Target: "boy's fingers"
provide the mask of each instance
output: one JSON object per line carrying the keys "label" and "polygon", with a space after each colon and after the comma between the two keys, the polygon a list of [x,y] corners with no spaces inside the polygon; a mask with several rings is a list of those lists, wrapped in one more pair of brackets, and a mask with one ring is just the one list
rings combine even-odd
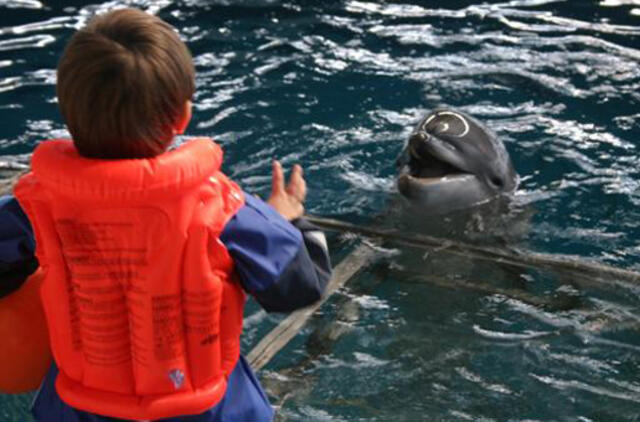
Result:
{"label": "boy's fingers", "polygon": [[298,218],[304,215],[305,209],[305,208],[302,202],[298,202],[295,207],[296,212],[295,213],[295,218]]}
{"label": "boy's fingers", "polygon": [[299,165],[294,165],[289,184],[287,188],[287,193],[294,196],[299,202],[304,202],[306,195],[306,183],[303,177],[303,168]]}
{"label": "boy's fingers", "polygon": [[284,176],[281,164],[275,159],[272,164],[272,195],[281,194],[284,190]]}

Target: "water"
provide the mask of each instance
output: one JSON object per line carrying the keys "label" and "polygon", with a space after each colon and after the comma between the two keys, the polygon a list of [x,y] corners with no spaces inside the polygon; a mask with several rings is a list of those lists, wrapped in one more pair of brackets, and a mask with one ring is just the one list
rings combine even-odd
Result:
{"label": "water", "polygon": [[[310,191],[307,207],[312,213],[357,221],[371,220],[394,201],[394,160],[413,125],[431,108],[444,105],[459,108],[487,123],[505,142],[523,182],[513,202],[525,220],[518,223],[517,244],[542,252],[579,255],[623,267],[638,269],[640,226],[640,69],[640,3],[636,0],[570,1],[524,0],[484,3],[469,1],[295,1],[259,0],[109,1],[98,5],[68,0],[64,5],[34,0],[0,0],[0,108],[4,123],[0,139],[2,161],[24,163],[37,141],[65,134],[55,103],[55,64],[68,36],[95,13],[125,4],[150,10],[177,27],[193,54],[198,74],[191,135],[213,135],[226,149],[225,171],[250,192],[268,196],[270,160],[279,156],[287,167],[298,161],[304,166]],[[383,420],[566,421],[635,420],[640,411],[638,287],[589,283],[580,277],[511,268],[384,245],[389,251],[334,298],[310,324],[262,373],[284,420]],[[530,291],[545,297],[577,296],[578,305],[548,311],[508,297],[429,284],[429,279],[461,280]],[[266,315],[250,305],[244,343],[246,351],[279,320]],[[2,397],[1,420],[25,420],[29,396]],[[333,236],[331,242],[336,259],[346,255],[357,239]],[[487,225],[468,215],[468,233]],[[317,333],[340,332],[331,342]],[[460,220],[441,217],[443,223],[456,226]]]}

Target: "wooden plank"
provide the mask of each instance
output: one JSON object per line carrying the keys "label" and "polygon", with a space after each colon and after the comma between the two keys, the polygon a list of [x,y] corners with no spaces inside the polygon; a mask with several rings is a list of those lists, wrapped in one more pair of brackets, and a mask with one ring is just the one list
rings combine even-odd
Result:
{"label": "wooden plank", "polygon": [[406,234],[391,230],[382,230],[372,227],[360,226],[337,220],[308,215],[304,217],[322,229],[359,234],[363,236],[388,240],[395,243],[419,248],[436,249],[440,252],[458,255],[468,258],[481,259],[526,268],[532,268],[536,269],[545,268],[577,274],[583,279],[587,279],[602,284],[622,285],[622,281],[632,283],[637,286],[640,282],[640,272],[632,270],[615,267],[595,261],[574,256],[558,255],[539,253],[521,249],[505,249],[462,242],[457,240],[440,238],[419,234]]}
{"label": "wooden plank", "polygon": [[301,309],[292,313],[262,339],[250,352],[247,356],[248,361],[254,370],[258,370],[265,366],[290,340],[294,338],[317,309],[336,291],[343,286],[376,255],[376,251],[365,244],[361,244],[350,254],[341,261],[333,270],[333,276],[329,283],[322,299],[311,306]]}
{"label": "wooden plank", "polygon": [[26,174],[27,170],[17,169],[14,171],[13,169],[9,169],[10,176],[6,178],[0,180],[0,196],[11,195],[13,191],[13,188],[18,179],[24,174]]}

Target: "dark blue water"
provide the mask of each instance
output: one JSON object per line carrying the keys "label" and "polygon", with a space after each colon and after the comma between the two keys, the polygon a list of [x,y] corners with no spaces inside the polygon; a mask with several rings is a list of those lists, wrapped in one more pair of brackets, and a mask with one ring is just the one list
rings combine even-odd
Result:
{"label": "dark blue water", "polygon": [[[225,171],[250,192],[268,196],[270,160],[279,156],[287,167],[299,161],[305,168],[309,190],[308,211],[355,221],[374,219],[388,206],[394,194],[394,161],[413,125],[430,109],[441,105],[459,108],[487,123],[505,142],[523,182],[514,200],[522,216],[514,228],[519,244],[536,251],[590,257],[616,266],[638,269],[640,224],[640,5],[637,0],[516,0],[501,2],[453,1],[282,1],[254,0],[114,1],[102,3],[0,0],[0,156],[7,163],[25,163],[36,142],[66,134],[55,104],[55,64],[67,38],[96,13],[129,4],[154,12],[177,28],[192,51],[198,74],[191,134],[214,136],[226,150]],[[640,411],[638,287],[624,285],[611,286],[548,272],[518,270],[451,256],[384,245],[387,252],[322,309],[322,313],[261,373],[284,420],[473,420],[602,421],[635,420]],[[475,282],[536,292],[544,297],[577,296],[577,305],[547,311],[513,298],[461,288],[451,289],[429,283],[429,278]],[[279,320],[250,306],[244,346],[247,350]],[[1,398],[3,420],[25,421],[28,396]],[[358,239],[333,236],[331,242],[336,258],[345,255]],[[460,224],[487,226],[476,215]],[[328,339],[317,332],[337,332],[341,333]],[[307,340],[318,337],[323,348]],[[443,224],[459,224],[441,216]]]}

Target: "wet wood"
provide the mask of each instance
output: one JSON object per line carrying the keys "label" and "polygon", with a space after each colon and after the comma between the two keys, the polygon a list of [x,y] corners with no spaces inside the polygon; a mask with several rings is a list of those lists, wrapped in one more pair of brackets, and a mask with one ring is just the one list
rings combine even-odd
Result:
{"label": "wet wood", "polygon": [[322,305],[332,294],[343,286],[376,256],[376,251],[367,245],[362,244],[340,262],[333,270],[333,276],[328,285],[325,294],[321,300],[310,306],[299,310],[292,313],[262,339],[248,354],[247,358],[253,369],[257,371],[266,365],[291,339],[295,337],[304,326],[307,321]]}
{"label": "wet wood", "polygon": [[581,297],[568,295],[560,296],[537,295],[522,289],[504,288],[487,283],[475,280],[460,280],[432,275],[424,275],[419,273],[403,270],[394,269],[392,273],[397,283],[407,283],[426,284],[445,289],[456,290],[464,290],[473,291],[490,295],[498,295],[525,303],[533,306],[540,307],[551,312],[556,311],[572,309],[579,305]]}
{"label": "wet wood", "polygon": [[27,173],[28,169],[8,167],[4,168],[0,167],[0,171],[4,173],[8,173],[8,177],[4,177],[0,179],[0,196],[11,195],[13,191],[13,187],[21,176]]}
{"label": "wet wood", "polygon": [[342,221],[314,216],[305,216],[309,221],[326,230],[355,233],[372,238],[384,239],[399,244],[419,248],[436,249],[440,252],[460,255],[466,257],[487,260],[525,268],[548,269],[576,274],[583,279],[588,278],[599,283],[612,284],[617,284],[621,281],[630,282],[636,284],[640,283],[640,272],[614,267],[594,261],[576,257],[539,253],[517,249],[496,248],[418,234],[405,234],[390,230],[384,230],[356,225]]}

